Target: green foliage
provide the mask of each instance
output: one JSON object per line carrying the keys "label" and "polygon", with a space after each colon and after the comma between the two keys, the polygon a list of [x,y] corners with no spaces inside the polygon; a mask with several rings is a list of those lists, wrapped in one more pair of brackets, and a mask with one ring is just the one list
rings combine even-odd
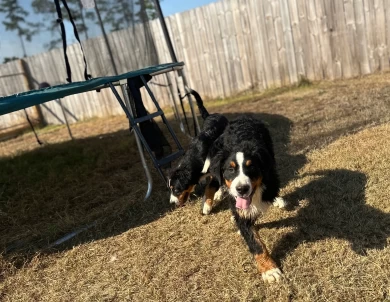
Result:
{"label": "green foliage", "polygon": [[[45,45],[48,49],[52,49],[60,46],[62,42],[62,38],[58,34],[59,26],[57,22],[57,13],[55,5],[53,0],[33,0],[31,5],[35,13],[44,15],[46,20],[49,20],[45,24],[45,30],[49,31],[56,36],[49,43]],[[88,33],[87,35],[88,28],[86,25],[84,17],[82,13],[82,5],[80,0],[67,0],[67,3],[70,10],[75,23],[79,34],[85,34],[86,38],[88,38]],[[62,9],[62,16],[64,20],[69,20],[69,17],[65,9]]]}
{"label": "green foliage", "polygon": [[31,41],[32,37],[39,31],[40,24],[27,21],[26,18],[29,14],[19,3],[18,0],[0,0],[0,13],[4,14],[5,19],[2,23],[7,31],[15,31],[20,38],[21,44],[23,51],[23,55],[26,56],[26,52],[24,44],[24,40]]}
{"label": "green foliage", "polygon": [[129,27],[134,23],[134,8],[132,4],[132,0],[118,0],[114,2],[109,1],[105,0],[100,0],[96,2],[99,6],[99,8],[103,15],[103,23],[110,26],[111,31],[114,31]]}
{"label": "green foliage", "polygon": [[[114,31],[130,27],[135,23],[144,22],[157,18],[157,15],[153,0],[118,0],[114,1],[108,0],[95,0],[101,14],[105,29],[109,31]],[[56,35],[49,43],[45,45],[48,49],[56,48],[61,45],[61,38],[58,33],[57,12],[53,0],[32,0],[32,7],[34,12],[45,16],[47,20],[45,29]],[[91,23],[87,24],[89,20],[94,25],[100,25],[97,19],[96,12],[92,10],[83,10],[82,5],[80,0],[67,0],[68,5],[80,36],[83,33],[88,40],[88,32],[91,26]],[[67,12],[63,10],[63,20],[69,20]],[[12,1],[10,0],[1,0],[4,1]]]}
{"label": "green foliage", "polygon": [[14,56],[12,57],[5,57],[3,61],[3,64],[16,60],[20,59],[19,58]]}
{"label": "green foliage", "polygon": [[[150,20],[157,18],[157,15],[156,8],[155,8],[153,0],[140,0],[135,3],[140,6],[141,6],[142,9],[137,13],[139,20],[144,22]],[[145,16],[142,15],[145,14]]]}
{"label": "green foliage", "polygon": [[136,1],[132,0],[119,0],[115,1],[103,0],[95,0],[98,6],[103,15],[103,22],[105,26],[108,26],[111,31],[114,31],[130,27],[136,23],[142,22],[146,22],[153,19],[157,17],[156,9],[152,0],[140,0]]}

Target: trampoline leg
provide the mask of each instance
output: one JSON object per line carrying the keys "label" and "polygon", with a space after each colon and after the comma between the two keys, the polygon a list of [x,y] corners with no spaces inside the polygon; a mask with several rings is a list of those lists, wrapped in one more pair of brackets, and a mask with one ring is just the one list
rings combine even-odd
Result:
{"label": "trampoline leg", "polygon": [[152,177],[146,162],[145,158],[141,141],[136,132],[134,131],[135,136],[138,149],[141,160],[148,183],[148,187],[147,192],[145,196],[144,200],[146,200],[150,197],[152,190],[153,186],[153,182]]}
{"label": "trampoline leg", "polygon": [[[144,155],[143,148],[141,141],[137,133],[137,131],[134,131],[135,136],[138,149],[142,164],[147,180],[148,184],[148,187],[144,200],[146,200],[150,197],[153,187],[153,180]],[[132,118],[134,117],[134,113],[132,109],[132,107],[130,103],[131,98],[128,94],[128,92],[124,85],[121,85],[121,87],[125,102],[127,109],[129,112]],[[114,90],[116,88],[110,87]]]}
{"label": "trampoline leg", "polygon": [[66,126],[68,130],[69,135],[72,141],[73,139],[74,141],[74,138],[71,131],[67,117],[64,107],[62,103],[62,101],[60,98],[57,100],[60,105],[62,111]]}

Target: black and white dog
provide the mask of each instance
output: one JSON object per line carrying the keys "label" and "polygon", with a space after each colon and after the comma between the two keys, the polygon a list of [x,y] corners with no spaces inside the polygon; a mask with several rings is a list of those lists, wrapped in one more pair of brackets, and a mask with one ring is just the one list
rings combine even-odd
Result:
{"label": "black and white dog", "polygon": [[230,122],[224,133],[220,136],[211,149],[204,170],[205,172],[210,164],[210,172],[222,187],[231,197],[231,208],[234,219],[239,230],[255,259],[259,270],[262,274],[263,279],[268,282],[278,281],[281,277],[282,273],[270,256],[265,245],[260,238],[254,226],[256,219],[267,210],[270,204],[281,207],[285,206],[283,199],[278,197],[279,191],[279,181],[277,172],[272,140],[269,131],[262,122],[254,118],[244,116]]}
{"label": "black and white dog", "polygon": [[[202,175],[202,170],[210,148],[214,142],[223,132],[228,124],[227,118],[220,114],[212,114],[210,115],[204,106],[201,97],[196,91],[192,90],[191,93],[195,98],[201,114],[204,120],[203,129],[199,135],[193,139],[187,151],[177,166],[170,175],[168,184],[171,190],[170,202],[182,205],[188,200],[190,194],[198,183]],[[214,195],[218,188],[218,184],[212,181],[206,187],[206,196]],[[212,205],[209,206],[206,201],[203,211],[207,215],[211,209]],[[206,200],[210,202],[210,198]]]}

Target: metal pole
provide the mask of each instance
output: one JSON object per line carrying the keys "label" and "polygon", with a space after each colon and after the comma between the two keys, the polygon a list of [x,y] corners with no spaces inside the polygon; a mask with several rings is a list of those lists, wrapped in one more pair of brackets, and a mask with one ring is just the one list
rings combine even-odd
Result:
{"label": "metal pole", "polygon": [[[22,71],[24,83],[24,87],[26,91],[33,90],[34,90],[34,81],[29,66],[25,60],[23,59],[22,58],[19,62]],[[32,108],[34,108],[35,113],[37,116],[39,123],[40,126],[46,126],[45,120],[41,109],[40,105],[36,105]],[[40,85],[39,83],[39,88],[49,87],[46,85],[41,87],[42,82]]]}
{"label": "metal pole", "polygon": [[58,104],[59,102],[62,111],[66,126],[67,126],[68,132],[71,139],[72,140],[74,140],[74,138],[71,131],[67,117],[67,114],[66,113],[61,99],[58,99]]}
{"label": "metal pole", "polygon": [[155,5],[160,22],[165,38],[173,62],[178,62],[176,55],[174,51],[173,45],[167,28],[163,14],[159,1],[160,0],[153,0]]}
{"label": "metal pole", "polygon": [[26,118],[35,136],[36,140],[37,141],[39,145],[43,145],[44,144],[40,141],[38,136],[30,119],[26,110],[27,109],[23,109],[25,113]]}
{"label": "metal pole", "polygon": [[98,19],[101,30],[103,34],[106,46],[107,47],[110,58],[114,71],[115,75],[117,75],[119,74],[115,63],[110,45],[107,37],[103,23],[101,17],[100,12],[98,8],[97,1],[95,1],[95,9]]}
{"label": "metal pole", "polygon": [[[173,62],[178,62],[169,33],[167,27],[159,1],[160,0],[153,0],[162,28],[167,45]],[[192,114],[196,124],[197,129],[194,129],[196,134],[197,131],[200,132],[200,128],[198,120],[193,107],[193,104],[191,96],[189,96],[189,102]],[[184,87],[188,87],[189,86],[183,70],[178,70],[178,73],[181,78],[182,76]]]}
{"label": "metal pole", "polygon": [[142,164],[148,183],[148,187],[147,192],[144,198],[145,201],[150,197],[153,187],[153,180],[150,172],[147,165],[145,157],[143,151],[142,145],[144,145],[147,150],[149,154],[151,154],[151,150],[143,137],[141,132],[138,126],[134,121],[134,113],[131,104],[130,98],[132,98],[131,94],[129,95],[124,83],[123,85],[121,82],[120,84],[125,101],[125,104],[122,100],[114,86],[110,81],[109,85],[112,91],[125,113],[128,118],[131,122],[131,126],[133,126],[134,131],[137,145]]}

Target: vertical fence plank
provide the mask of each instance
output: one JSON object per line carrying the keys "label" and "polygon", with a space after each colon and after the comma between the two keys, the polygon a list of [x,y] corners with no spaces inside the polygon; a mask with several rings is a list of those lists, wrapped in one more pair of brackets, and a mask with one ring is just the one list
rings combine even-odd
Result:
{"label": "vertical fence plank", "polygon": [[243,62],[241,62],[241,58],[239,48],[239,41],[241,37],[240,30],[235,26],[234,13],[233,9],[234,5],[232,0],[227,1],[223,1],[224,5],[226,25],[227,25],[226,29],[228,34],[228,38],[227,43],[228,41],[230,55],[229,57],[232,64],[232,69],[234,76],[236,84],[235,89],[236,89],[235,94],[246,89],[244,82],[243,67]]}
{"label": "vertical fence plank", "polygon": [[314,65],[314,61],[313,54],[310,47],[310,39],[309,26],[307,18],[306,6],[306,2],[311,0],[297,0],[297,4],[299,20],[299,25],[302,39],[301,40],[304,57],[305,68],[306,72],[306,76],[310,79],[315,79],[316,77]]}
{"label": "vertical fence plank", "polygon": [[318,80],[323,79],[323,69],[321,65],[322,60],[321,47],[321,42],[319,38],[320,27],[320,23],[317,17],[316,9],[315,5],[315,1],[311,0],[306,0],[306,7],[307,21],[309,37],[308,42],[310,46],[310,50],[312,55],[312,62],[314,74],[314,79]]}
{"label": "vertical fence plank", "polygon": [[226,29],[227,27],[227,23],[225,17],[225,9],[223,0],[216,3],[218,24],[219,28],[219,34],[221,38],[222,46],[222,50],[220,55],[223,59],[227,72],[226,76],[228,83],[230,94],[236,93],[238,89],[237,86],[236,75],[234,71],[234,66],[232,61],[230,57],[231,53],[229,41],[229,33]]}
{"label": "vertical fence plank", "polygon": [[358,60],[357,39],[356,23],[355,19],[354,4],[354,0],[345,0],[344,5],[345,19],[347,31],[347,39],[351,57],[351,70],[352,76],[358,76],[360,73],[360,68]]}
{"label": "vertical fence plank", "polygon": [[222,97],[224,94],[223,88],[223,84],[221,80],[222,74],[221,76],[220,65],[219,60],[216,48],[216,42],[214,39],[214,31],[216,30],[213,26],[212,20],[213,16],[209,11],[207,6],[198,10],[198,13],[202,19],[204,23],[205,33],[205,44],[207,44],[208,58],[207,67],[206,65],[207,73],[207,78],[209,79],[211,91],[206,95],[211,98]]}
{"label": "vertical fence plank", "polygon": [[386,34],[385,9],[383,0],[374,0],[375,12],[375,31],[377,44],[376,47],[376,52],[378,56],[380,70],[384,71],[389,69],[388,48],[387,50]]}
{"label": "vertical fence plank", "polygon": [[271,54],[272,50],[268,42],[269,38],[268,37],[268,33],[266,25],[266,15],[262,3],[257,3],[256,5],[257,0],[252,0],[253,5],[254,5],[257,24],[256,25],[259,29],[260,50],[263,57],[263,66],[265,73],[265,80],[267,88],[271,87],[275,85],[275,76],[273,70],[273,62]]}
{"label": "vertical fence plank", "polygon": [[267,55],[267,51],[265,50],[264,43],[263,35],[261,29],[259,25],[262,19],[259,15],[259,10],[253,4],[253,0],[246,0],[248,7],[250,34],[248,38],[251,42],[253,49],[253,53],[251,53],[252,62],[255,67],[255,73],[253,74],[254,84],[255,88],[260,89],[264,89],[268,87],[268,82],[273,81],[272,72],[270,65],[265,63]]}
{"label": "vertical fence plank", "polygon": [[283,28],[279,0],[272,0],[271,3],[273,20],[274,24],[276,45],[278,50],[277,55],[278,53],[279,71],[282,86],[290,84],[290,81],[288,69],[288,65],[286,53],[286,48],[285,44]]}
{"label": "vertical fence plank", "polygon": [[357,60],[360,66],[360,74],[363,75],[371,73],[369,59],[367,47],[367,41],[365,28],[366,24],[365,20],[364,11],[363,0],[354,0],[355,23],[356,25],[356,38]]}
{"label": "vertical fence plank", "polygon": [[266,43],[268,43],[270,52],[270,57],[272,69],[273,76],[274,82],[273,80],[272,86],[281,86],[281,78],[280,74],[279,65],[278,50],[276,40],[276,36],[273,19],[272,9],[272,5],[271,0],[262,0],[263,12],[263,16],[265,20],[266,37],[267,37]]}
{"label": "vertical fence plank", "polygon": [[193,48],[197,55],[197,62],[199,73],[200,82],[202,82],[202,86],[197,87],[201,93],[205,95],[209,95],[211,91],[210,82],[204,79],[208,79],[207,65],[210,64],[209,59],[209,55],[208,44],[205,37],[206,36],[205,32],[205,28],[203,18],[201,18],[201,14],[198,12],[199,8],[190,11],[190,18],[194,35],[194,39],[192,42],[191,48]]}
{"label": "vertical fence plank", "polygon": [[222,30],[220,27],[218,20],[218,11],[219,7],[217,7],[217,3],[212,3],[208,6],[210,17],[212,15],[211,20],[213,24],[214,32],[213,30],[215,44],[216,48],[216,53],[218,58],[221,76],[220,80],[223,84],[224,97],[231,96],[231,90],[230,79],[225,58],[225,53],[223,45],[222,36]]}
{"label": "vertical fence plank", "polygon": [[327,23],[328,30],[330,33],[329,38],[330,36],[330,44],[332,56],[332,65],[334,78],[337,79],[341,78],[343,76],[342,67],[342,63],[340,43],[340,35],[337,29],[337,25],[335,11],[335,7],[334,0],[324,0],[324,7]]}
{"label": "vertical fence plank", "polygon": [[249,62],[248,58],[253,50],[252,49],[251,44],[249,44],[247,38],[249,27],[248,13],[246,9],[247,5],[245,1],[235,0],[231,0],[233,18],[234,20],[234,26],[237,38],[238,58],[236,64],[239,64],[241,66],[242,76],[242,88],[240,88],[241,91],[246,90],[253,88],[253,83],[251,74],[255,72],[254,71]]}
{"label": "vertical fence plank", "polygon": [[303,42],[301,31],[300,32],[299,18],[298,9],[296,1],[288,1],[287,3],[289,4],[290,20],[291,24],[293,41],[295,50],[295,54],[294,52],[296,62],[298,78],[303,75],[307,76],[305,68],[304,57],[303,45],[302,40]]}
{"label": "vertical fence plank", "polygon": [[323,0],[315,0],[316,11],[318,24],[319,28],[318,29],[319,40],[321,41],[321,45],[320,49],[321,53],[321,60],[322,66],[323,78],[330,79],[334,78],[332,62],[332,50],[330,44],[330,38],[329,31],[327,25],[327,17]]}
{"label": "vertical fence plank", "polygon": [[370,63],[370,66],[371,72],[376,72],[379,68],[379,61],[376,53],[375,50],[376,41],[374,29],[375,29],[374,23],[375,19],[374,6],[373,0],[364,0],[364,10],[366,23],[365,24],[366,33],[367,41],[368,54]]}
{"label": "vertical fence plank", "polygon": [[177,32],[180,37],[183,53],[183,59],[187,64],[187,68],[189,76],[189,84],[196,89],[199,89],[198,84],[199,79],[198,78],[198,74],[197,70],[198,66],[194,64],[193,59],[191,56],[191,51],[189,41],[189,36],[192,36],[192,32],[186,32],[187,26],[185,21],[189,19],[188,12],[184,12],[183,14],[178,14],[174,15],[177,23],[178,32]]}
{"label": "vertical fence plank", "polygon": [[283,0],[279,0],[280,10],[281,14],[281,18],[283,29],[283,36],[284,36],[287,60],[289,75],[290,83],[294,83],[298,82],[298,77],[296,60],[295,55],[295,46],[293,42],[293,37],[288,2]]}
{"label": "vertical fence plank", "polygon": [[390,0],[384,0],[385,16],[386,29],[385,27],[386,34],[387,50],[388,56],[388,61],[390,58],[390,51],[388,48],[390,45]]}
{"label": "vertical fence plank", "polygon": [[[245,55],[247,59],[248,71],[248,75],[250,82],[250,88],[255,89],[264,89],[264,80],[263,69],[262,56],[258,54],[255,50],[254,33],[252,27],[256,20],[251,20],[251,12],[249,0],[238,0],[239,7],[236,13],[236,18],[239,18],[241,26],[242,32],[243,37],[245,45],[241,51]],[[260,62],[257,66],[256,61]]]}

